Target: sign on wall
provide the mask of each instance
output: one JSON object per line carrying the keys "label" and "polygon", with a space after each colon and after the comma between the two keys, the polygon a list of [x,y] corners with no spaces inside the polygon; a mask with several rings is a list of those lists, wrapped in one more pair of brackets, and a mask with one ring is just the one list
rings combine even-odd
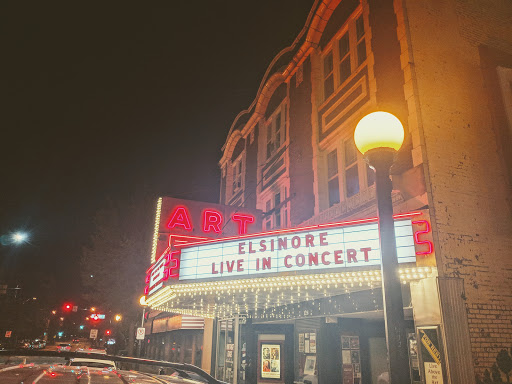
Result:
{"label": "sign on wall", "polygon": [[[179,280],[222,279],[228,277],[248,277],[254,275],[290,272],[309,272],[332,269],[349,269],[359,267],[380,265],[380,252],[378,222],[361,222],[348,225],[316,226],[312,229],[304,229],[277,231],[255,235],[243,236],[222,240],[187,246],[181,249]],[[395,228],[398,263],[415,263],[417,254],[415,240],[418,239],[413,230],[412,219],[395,220]]]}
{"label": "sign on wall", "polygon": [[439,327],[437,326],[433,326],[429,327],[417,327],[421,359],[423,363],[423,371],[426,384],[443,384],[444,382],[443,363],[442,350],[440,342]]}

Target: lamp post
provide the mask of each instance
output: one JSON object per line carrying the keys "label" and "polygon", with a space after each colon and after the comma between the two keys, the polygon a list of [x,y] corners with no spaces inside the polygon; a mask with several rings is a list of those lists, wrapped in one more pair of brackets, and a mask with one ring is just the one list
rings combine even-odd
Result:
{"label": "lamp post", "polygon": [[373,112],[361,119],[355,128],[354,139],[356,146],[376,173],[375,177],[377,201],[381,256],[381,268],[385,326],[388,356],[389,378],[390,384],[401,384],[410,383],[410,376],[401,286],[398,264],[391,193],[392,187],[389,171],[404,140],[404,130],[400,121],[392,114],[385,112]]}

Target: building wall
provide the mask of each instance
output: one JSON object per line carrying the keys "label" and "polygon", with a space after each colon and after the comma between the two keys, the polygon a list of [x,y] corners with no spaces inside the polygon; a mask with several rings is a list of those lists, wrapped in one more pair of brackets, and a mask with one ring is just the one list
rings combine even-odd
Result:
{"label": "building wall", "polygon": [[[512,346],[512,323],[510,319],[512,304],[512,259],[510,250],[512,246],[512,220],[507,171],[501,160],[492,116],[489,111],[479,49],[481,44],[512,53],[512,7],[510,2],[494,0],[490,1],[406,1],[395,1],[398,18],[408,30],[399,28],[398,32],[402,39],[402,64],[406,81],[404,89],[410,108],[409,120],[413,141],[415,165],[424,164],[439,272],[441,276],[463,278],[471,336],[471,345],[475,369],[478,374],[491,367],[499,350]],[[405,13],[399,9],[402,3],[405,7]]]}
{"label": "building wall", "polygon": [[289,88],[290,144],[289,152],[290,156],[290,190],[291,202],[290,215],[291,227],[296,226],[313,216],[315,203],[313,185],[314,185],[313,160],[312,133],[311,114],[312,114],[311,93],[311,62],[308,58],[302,65],[303,75],[303,80],[298,84],[296,74],[292,79]]}
{"label": "building wall", "polygon": [[258,125],[255,125],[248,137],[246,141],[246,155],[245,178],[245,195],[244,206],[252,209],[256,209],[256,200],[257,196],[256,192],[258,179],[257,178],[257,169],[258,141],[256,138],[258,137]]}
{"label": "building wall", "polygon": [[[395,212],[429,208],[433,232],[438,270],[442,278],[463,278],[473,361],[476,373],[481,374],[493,364],[499,351],[512,345],[512,218],[511,201],[512,127],[507,125],[504,112],[497,120],[495,111],[503,100],[494,100],[500,92],[498,85],[489,82],[489,51],[496,52],[501,66],[512,68],[512,2],[505,0],[363,0],[360,8],[367,21],[369,39],[368,61],[353,80],[366,76],[365,94],[354,108],[337,116],[338,123],[322,133],[322,115],[338,97],[342,98],[352,91],[338,88],[338,95],[327,100],[322,99],[322,57],[329,49],[329,43],[351,12],[359,6],[353,1],[327,1],[334,18],[321,20],[314,33],[326,31],[301,61],[302,81],[297,82],[298,70],[288,80],[290,208],[290,222],[292,226],[320,223],[336,219],[364,217],[375,210],[373,189],[369,187],[356,196],[329,207],[326,203],[325,157],[334,144],[350,135],[359,116],[378,108],[395,113],[402,119],[407,130],[405,148],[401,152],[394,182],[399,191],[394,194]],[[249,174],[253,174],[252,165],[247,165],[246,188],[252,188]],[[254,156],[247,151],[247,161],[253,163]]]}

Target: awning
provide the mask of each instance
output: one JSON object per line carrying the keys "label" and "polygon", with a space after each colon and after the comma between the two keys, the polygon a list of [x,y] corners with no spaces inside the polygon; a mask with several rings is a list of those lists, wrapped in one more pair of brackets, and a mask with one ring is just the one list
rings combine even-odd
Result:
{"label": "awning", "polygon": [[[382,285],[380,269],[368,269],[350,272],[338,273],[323,273],[282,276],[203,282],[180,283],[164,287],[147,299],[148,305],[153,309],[173,313],[184,314],[209,318],[230,316],[235,314],[264,313],[279,307],[305,302],[309,302],[319,299],[375,289],[381,289]],[[432,276],[438,271],[432,267],[408,267],[404,266],[399,270],[401,281],[405,285],[410,282]]]}

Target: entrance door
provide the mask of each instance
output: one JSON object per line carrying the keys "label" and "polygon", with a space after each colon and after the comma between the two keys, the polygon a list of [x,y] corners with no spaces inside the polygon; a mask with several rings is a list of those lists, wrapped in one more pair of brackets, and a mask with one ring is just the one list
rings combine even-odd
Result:
{"label": "entrance door", "polygon": [[216,365],[216,378],[231,384],[237,384],[238,370],[239,346],[239,318],[237,317],[219,320],[218,323],[217,332]]}

